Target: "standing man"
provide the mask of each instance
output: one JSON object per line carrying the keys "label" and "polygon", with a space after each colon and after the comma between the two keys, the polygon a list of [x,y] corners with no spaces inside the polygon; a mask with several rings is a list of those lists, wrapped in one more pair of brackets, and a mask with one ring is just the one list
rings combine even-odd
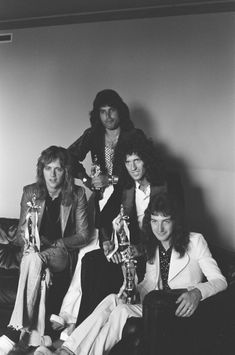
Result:
{"label": "standing man", "polygon": [[[112,184],[118,183],[120,162],[118,158],[118,151],[123,142],[128,139],[130,133],[134,132],[138,135],[143,136],[143,132],[139,129],[135,129],[133,123],[130,118],[129,108],[116,91],[110,89],[106,89],[97,93],[97,94],[93,103],[93,108],[90,114],[90,119],[91,127],[85,130],[81,137],[78,138],[68,149],[74,161],[74,165],[73,170],[75,177],[81,179],[86,187],[90,188],[94,187],[95,189],[104,188]],[[96,156],[101,169],[101,173],[97,178],[93,179],[86,172],[81,163],[85,158],[89,151],[91,154],[92,161],[94,161]]]}
{"label": "standing man", "polygon": [[[22,246],[24,250],[20,268],[20,274],[17,293],[14,308],[9,325],[5,333],[0,339],[0,354],[4,355],[10,353],[19,355],[27,352],[23,342],[18,342],[21,334],[30,334],[30,345],[37,346],[43,343],[45,324],[45,301],[46,294],[43,290],[49,286],[51,273],[57,273],[69,269],[72,273],[78,250],[89,243],[87,208],[87,202],[84,188],[74,185],[74,180],[71,174],[71,163],[68,151],[63,147],[51,146],[42,152],[37,164],[37,182],[24,187],[21,203],[20,219],[15,243]],[[34,223],[29,218],[31,205],[39,212]],[[31,236],[39,237],[37,246],[31,243]],[[36,232],[32,235],[32,222]]]}
{"label": "standing man", "polygon": [[[133,122],[131,121],[128,107],[116,91],[110,89],[106,89],[97,93],[93,104],[93,108],[90,114],[90,119],[91,127],[86,130],[68,149],[73,159],[73,172],[74,176],[82,180],[85,186],[92,190],[96,190],[96,212],[95,225],[99,229],[100,216],[100,212],[105,213],[110,207],[109,203],[111,204],[118,199],[120,199],[120,188],[121,184],[120,167],[121,162],[119,156],[120,149],[125,142],[129,139],[130,135],[135,135],[142,138],[145,134],[139,129],[134,128]],[[92,178],[87,173],[81,163],[85,158],[88,152],[90,152],[92,161],[99,165],[100,169],[100,174]],[[102,197],[99,191],[103,191]]]}

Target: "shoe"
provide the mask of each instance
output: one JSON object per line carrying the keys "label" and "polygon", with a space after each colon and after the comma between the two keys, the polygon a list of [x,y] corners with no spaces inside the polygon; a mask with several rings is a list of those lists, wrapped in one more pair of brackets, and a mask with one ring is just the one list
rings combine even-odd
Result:
{"label": "shoe", "polygon": [[41,346],[39,347],[35,350],[34,355],[51,355],[55,353],[53,352],[46,347],[45,346]]}
{"label": "shoe", "polygon": [[9,355],[24,355],[29,351],[30,347],[30,346],[27,345],[20,341],[18,343],[14,345],[13,349],[12,349],[6,354]]}
{"label": "shoe", "polygon": [[0,354],[2,355],[6,355],[14,348],[15,344],[15,342],[14,342],[9,338],[5,335],[2,335],[0,338]]}
{"label": "shoe", "polygon": [[69,325],[61,332],[60,337],[61,340],[66,341],[70,335],[71,335],[75,328],[75,323],[69,323],[71,324],[67,324]]}
{"label": "shoe", "polygon": [[60,339],[55,339],[57,340],[54,340],[52,345],[53,349],[57,349],[61,348],[62,344],[63,346],[64,341]]}
{"label": "shoe", "polygon": [[50,336],[46,335],[45,335],[41,337],[41,346],[48,347],[52,346],[52,340]]}
{"label": "shoe", "polygon": [[50,316],[50,320],[51,324],[53,330],[58,330],[56,331],[63,330],[65,328],[66,324],[64,319],[60,316],[53,314]]}

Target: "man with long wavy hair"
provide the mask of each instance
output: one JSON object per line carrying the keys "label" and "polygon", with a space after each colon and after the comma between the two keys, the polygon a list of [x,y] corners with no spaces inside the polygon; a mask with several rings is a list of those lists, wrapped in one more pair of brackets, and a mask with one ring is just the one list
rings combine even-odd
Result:
{"label": "man with long wavy hair", "polygon": [[[35,355],[49,354],[66,355],[99,355],[113,353],[112,347],[121,339],[123,328],[128,318],[132,317],[141,318],[143,309],[142,304],[144,297],[148,297],[150,291],[157,292],[163,295],[162,298],[168,301],[170,292],[173,296],[169,305],[171,315],[171,319],[181,330],[183,321],[189,321],[185,324],[193,331],[193,326],[195,322],[202,326],[207,317],[211,302],[213,296],[226,289],[227,283],[218,266],[211,254],[205,239],[200,233],[189,233],[184,222],[184,211],[181,203],[176,197],[166,193],[159,193],[152,198],[144,216],[143,227],[144,234],[143,241],[147,255],[146,272],[143,281],[137,285],[137,289],[140,294],[140,302],[135,304],[126,304],[118,295],[112,294],[106,297],[96,308],[89,317],[84,320],[56,352],[52,352],[42,347],[36,351]],[[163,318],[158,317],[149,326],[148,330],[151,334],[152,327],[156,327],[159,331],[153,334],[157,338],[167,332],[169,323],[165,324],[164,332],[161,331]],[[165,338],[164,344],[167,348],[170,338]],[[134,354],[130,352],[118,352],[118,354]],[[142,354],[150,354],[148,350]],[[150,353],[156,355],[156,346],[155,351]]]}
{"label": "man with long wavy hair", "polygon": [[[45,323],[45,302],[46,290],[51,281],[51,274],[69,270],[71,278],[76,261],[76,257],[79,249],[88,244],[89,240],[87,212],[87,202],[84,188],[75,186],[71,171],[71,162],[69,154],[65,148],[54,146],[50,146],[41,153],[37,165],[37,182],[24,187],[21,202],[21,208],[19,224],[15,243],[22,246],[23,252],[20,268],[20,276],[14,309],[6,332],[0,339],[0,355],[10,354],[24,354],[26,350],[23,341],[18,342],[20,336],[24,333],[29,335],[29,345],[38,346],[46,339],[44,335]],[[37,211],[34,226],[30,214],[31,210]],[[38,242],[34,240],[32,245],[32,238],[37,238],[37,233],[39,238]]]}
{"label": "man with long wavy hair", "polygon": [[[75,177],[81,179],[86,187],[98,189],[108,187],[110,184],[118,182],[120,170],[119,169],[121,163],[118,157],[118,152],[123,142],[129,139],[129,135],[134,133],[143,137],[144,133],[140,129],[136,129],[130,117],[129,108],[117,92],[111,89],[106,89],[97,93],[93,103],[93,107],[90,113],[90,122],[91,126],[84,131],[84,132],[68,149],[73,159],[73,172]],[[93,162],[96,157],[102,173],[94,179],[91,178],[89,173],[87,174],[85,169],[81,163],[85,158],[89,151]]]}

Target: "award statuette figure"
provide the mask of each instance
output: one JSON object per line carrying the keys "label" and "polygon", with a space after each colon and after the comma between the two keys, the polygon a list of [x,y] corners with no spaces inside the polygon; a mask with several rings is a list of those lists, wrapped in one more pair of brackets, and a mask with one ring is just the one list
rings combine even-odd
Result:
{"label": "award statuette figure", "polygon": [[40,250],[40,242],[39,233],[37,225],[38,221],[38,211],[40,207],[36,203],[36,195],[34,194],[32,198],[32,201],[27,202],[28,207],[29,206],[26,218],[27,227],[25,231],[25,242],[24,253],[35,252],[39,252]]}
{"label": "award statuette figure", "polygon": [[[92,162],[91,166],[91,170],[90,177],[93,178],[97,177],[102,174],[101,169],[100,164],[99,164],[97,155],[95,155]],[[95,188],[93,185],[92,190],[96,192],[98,199],[99,200],[103,198],[103,196],[104,188]]]}
{"label": "award statuette figure", "polygon": [[127,304],[132,304],[136,302],[136,261],[132,255],[130,241],[130,234],[128,226],[128,222],[129,217],[124,214],[124,208],[121,204],[120,213],[120,217],[119,224],[120,222],[120,227],[117,233],[118,241],[118,249],[122,257],[122,267],[124,278],[124,283],[119,293]]}

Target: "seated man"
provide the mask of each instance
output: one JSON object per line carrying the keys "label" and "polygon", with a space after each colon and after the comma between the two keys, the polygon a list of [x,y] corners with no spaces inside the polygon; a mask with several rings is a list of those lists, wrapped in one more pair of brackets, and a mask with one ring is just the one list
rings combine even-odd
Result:
{"label": "seated man", "polygon": [[[61,272],[67,268],[72,272],[76,258],[79,249],[87,244],[89,240],[87,213],[87,202],[84,188],[75,186],[71,171],[70,157],[66,149],[61,147],[51,146],[42,152],[37,164],[37,182],[24,187],[21,203],[21,208],[19,224],[15,243],[20,244],[24,249],[20,267],[20,274],[16,299],[14,308],[9,325],[5,333],[0,339],[0,354],[19,354],[25,354],[24,343],[20,342],[14,347],[22,334],[30,335],[29,345],[37,346],[41,344],[43,340],[45,325],[45,303],[46,285],[48,288],[50,281],[50,273]],[[29,212],[33,210],[38,212],[33,216]]]}
{"label": "seated man", "polygon": [[145,271],[145,259],[142,248],[140,234],[144,212],[148,205],[151,196],[160,191],[170,191],[178,196],[183,205],[183,192],[179,179],[171,174],[165,174],[163,166],[157,155],[152,142],[145,138],[141,138],[130,135],[130,139],[123,144],[120,153],[122,177],[125,183],[120,200],[115,199],[108,209],[100,214],[100,222],[102,225],[100,232],[103,250],[97,250],[87,253],[82,260],[81,281],[82,297],[77,322],[79,324],[92,312],[99,302],[109,294],[118,292],[123,282],[123,276],[120,264],[121,258],[119,251],[115,252],[109,261],[105,258],[113,250],[114,246],[111,240],[112,232],[112,221],[119,213],[121,204],[123,205],[125,214],[129,217],[130,240],[133,253],[138,260],[137,265],[137,272],[139,281],[142,281]]}
{"label": "seated man", "polygon": [[[147,256],[146,273],[144,279],[137,287],[142,302],[145,296],[152,290],[162,290],[167,293],[171,290],[181,289],[181,294],[176,298],[172,312],[177,320],[178,327],[182,324],[180,319],[194,319],[193,315],[202,307],[206,299],[213,299],[214,295],[226,289],[227,283],[211,253],[203,236],[198,233],[189,233],[186,228],[183,208],[178,199],[166,193],[154,195],[145,213],[143,227],[144,233],[143,237]],[[97,355],[108,354],[115,344],[121,339],[123,327],[129,317],[142,317],[142,304],[124,304],[123,299],[111,293],[96,308],[89,317],[78,326],[71,335],[54,354],[61,355]],[[36,350],[35,355],[52,354],[48,349],[41,347]],[[206,302],[209,308],[210,302]]]}

